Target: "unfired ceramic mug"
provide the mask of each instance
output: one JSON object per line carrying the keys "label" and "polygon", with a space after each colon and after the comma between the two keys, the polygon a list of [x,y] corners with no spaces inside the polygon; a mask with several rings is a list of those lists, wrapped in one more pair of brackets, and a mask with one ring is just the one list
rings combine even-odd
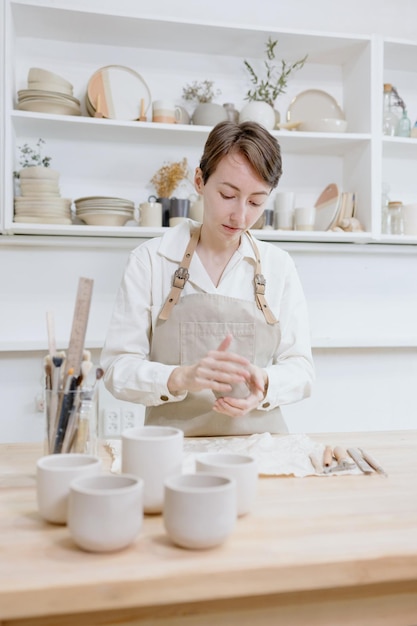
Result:
{"label": "unfired ceramic mug", "polygon": [[106,552],[120,550],[131,544],[137,536],[141,528],[143,520],[143,480],[135,476],[110,474],[97,476],[86,476],[76,479],[71,483],[68,504],[68,528],[73,539],[78,546],[85,550],[95,552]]}
{"label": "unfired ceramic mug", "polygon": [[255,459],[248,455],[232,453],[202,453],[197,455],[195,460],[197,472],[204,472],[236,480],[237,494],[237,513],[239,517],[250,512],[254,505],[256,497],[258,482],[258,468]]}
{"label": "unfired ceramic mug", "polygon": [[73,453],[65,454],[52,454],[41,457],[37,462],[36,471],[36,489],[38,510],[41,516],[48,522],[59,524],[66,524],[67,518],[68,496],[71,482],[78,477],[95,475],[101,472],[102,464],[100,459],[93,455]]}
{"label": "unfired ceramic mug", "polygon": [[150,201],[152,202],[144,202],[139,205],[139,225],[143,227],[162,227],[162,204],[158,202]]}
{"label": "unfired ceramic mug", "polygon": [[122,473],[128,473],[143,478],[144,482],[144,512],[150,514],[161,513],[164,503],[164,482],[167,477],[181,473],[182,469],[183,449],[183,431],[174,427],[156,426],[149,425],[124,430],[121,435],[122,445],[121,461]]}
{"label": "unfired ceramic mug", "polygon": [[236,492],[236,483],[233,479],[201,473],[172,476],[165,481],[165,501],[163,515],[165,530],[172,541],[182,547],[192,549],[205,549],[214,547],[224,542],[234,529],[237,517]]}

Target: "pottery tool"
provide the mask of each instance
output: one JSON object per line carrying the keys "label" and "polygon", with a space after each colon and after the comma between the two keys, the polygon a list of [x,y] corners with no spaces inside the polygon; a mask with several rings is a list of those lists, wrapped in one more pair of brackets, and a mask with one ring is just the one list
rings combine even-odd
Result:
{"label": "pottery tool", "polygon": [[355,448],[348,448],[347,451],[356,464],[363,473],[368,474],[373,473],[373,469],[367,462],[360,453],[359,449]]}
{"label": "pottery tool", "polygon": [[362,449],[358,449],[367,463],[378,473],[386,477],[388,477],[388,475],[377,460],[367,452]]}
{"label": "pottery tool", "polygon": [[61,376],[61,367],[64,360],[61,356],[54,356],[52,360],[53,364],[52,375],[52,387],[50,391],[49,404],[47,402],[47,427],[49,446],[49,450],[52,451],[56,434],[57,422],[57,417],[59,402],[59,391]]}
{"label": "pottery tool", "polygon": [[326,445],[323,454],[323,464],[324,468],[328,468],[331,466],[333,459],[333,453],[332,448],[330,445]]}
{"label": "pottery tool", "polygon": [[66,366],[67,370],[72,369],[75,377],[79,376],[81,364],[83,359],[84,345],[92,296],[93,280],[84,277],[80,277],[79,281],[71,332],[70,340],[67,355]]}
{"label": "pottery tool", "polygon": [[140,105],[140,112],[139,121],[147,121],[147,117],[145,111],[145,103],[144,98],[141,98]]}
{"label": "pottery tool", "polygon": [[55,329],[54,324],[54,318],[52,312],[47,312],[46,315],[47,325],[47,329],[48,345],[49,355],[52,359],[56,353]]}

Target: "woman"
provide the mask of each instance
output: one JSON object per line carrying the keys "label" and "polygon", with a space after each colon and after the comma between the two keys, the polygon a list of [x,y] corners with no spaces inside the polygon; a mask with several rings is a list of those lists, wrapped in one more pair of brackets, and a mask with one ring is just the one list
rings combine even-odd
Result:
{"label": "woman", "polygon": [[253,240],[248,231],[262,215],[271,192],[277,185],[282,172],[280,148],[275,138],[263,127],[253,122],[240,123],[222,122],[213,128],[207,140],[201,162],[195,173],[195,189],[204,199],[204,217],[202,226],[190,220],[170,229],[163,237],[147,241],[132,252],[121,284],[102,356],[106,387],[117,398],[146,405],[146,424],[172,425],[181,428],[187,436],[205,436],[288,432],[279,405],[301,400],[309,395],[314,377],[305,300],[297,273],[289,255],[273,244]]}

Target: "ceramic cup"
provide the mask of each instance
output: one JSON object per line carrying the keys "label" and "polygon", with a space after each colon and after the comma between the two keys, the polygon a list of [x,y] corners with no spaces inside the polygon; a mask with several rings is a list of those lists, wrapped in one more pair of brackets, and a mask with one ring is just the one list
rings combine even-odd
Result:
{"label": "ceramic cup", "polygon": [[68,496],[71,482],[78,477],[95,475],[101,472],[102,464],[100,459],[93,455],[73,453],[44,455],[37,461],[36,472],[36,486],[37,502],[39,513],[46,521],[58,524],[66,524],[67,518]]}
{"label": "ceramic cup", "polygon": [[182,221],[186,220],[189,216],[190,206],[190,200],[187,198],[179,198],[173,197],[171,199],[169,213],[169,226],[173,227]]}
{"label": "ceramic cup", "polygon": [[250,512],[254,505],[256,498],[258,482],[258,471],[257,462],[251,456],[243,454],[227,453],[203,453],[197,455],[195,462],[197,472],[203,472],[229,478],[235,479],[237,491],[237,513],[239,517]]}
{"label": "ceramic cup", "polygon": [[172,427],[147,425],[124,430],[121,435],[122,445],[121,461],[122,467],[122,473],[128,473],[143,478],[144,482],[144,512],[150,514],[161,513],[164,503],[164,482],[166,478],[172,475],[181,473],[182,469],[183,447],[183,431]]}
{"label": "ceramic cup", "polygon": [[224,542],[234,529],[237,517],[236,494],[236,483],[233,479],[201,473],[172,476],[165,481],[165,502],[163,514],[163,520],[166,532],[173,542],[182,547],[192,549],[205,549],[214,547]]}
{"label": "ceramic cup", "polygon": [[145,227],[162,227],[162,204],[158,202],[151,202],[147,201],[149,202],[144,202],[139,205],[139,225]]}
{"label": "ceramic cup", "polygon": [[99,476],[86,476],[76,479],[71,483],[68,506],[68,528],[75,543],[84,550],[95,552],[106,552],[120,550],[131,544],[137,536],[141,528],[143,520],[143,480],[138,477],[120,474],[103,474]]}
{"label": "ceramic cup", "polygon": [[294,210],[294,230],[314,230],[316,211],[315,206],[311,207],[296,207]]}
{"label": "ceramic cup", "polygon": [[294,227],[294,214],[295,196],[294,192],[278,192],[275,196],[274,202],[275,224],[275,228],[283,230],[292,230]]}
{"label": "ceramic cup", "polygon": [[403,205],[404,229],[404,234],[409,235],[417,235],[417,204],[407,204]]}
{"label": "ceramic cup", "polygon": [[173,101],[167,100],[157,100],[152,103],[152,121],[159,123],[166,123],[170,124],[179,123],[183,116],[183,113],[180,107],[176,105]]}

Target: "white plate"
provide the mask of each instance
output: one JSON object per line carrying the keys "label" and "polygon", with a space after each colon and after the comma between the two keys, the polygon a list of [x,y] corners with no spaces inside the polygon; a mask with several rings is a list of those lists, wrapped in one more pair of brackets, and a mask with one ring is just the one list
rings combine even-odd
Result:
{"label": "white plate", "polygon": [[324,91],[315,89],[311,89],[302,92],[295,97],[290,104],[287,113],[287,122],[308,122],[319,119],[328,118],[332,118],[344,120],[345,116],[341,108],[335,99],[328,93]]}
{"label": "white plate", "polygon": [[17,108],[20,110],[34,112],[39,112],[60,115],[72,115],[77,116],[81,115],[81,111],[79,107],[70,103],[49,102],[44,99],[35,99],[31,100],[26,100],[18,103]]}
{"label": "white plate", "polygon": [[41,217],[19,216],[14,216],[14,222],[19,223],[26,223],[30,224],[34,223],[51,224],[57,224],[70,225],[72,224],[72,220],[68,218],[50,217],[52,218]]}
{"label": "white plate", "polygon": [[72,103],[80,107],[80,101],[76,98],[70,95],[68,95],[55,91],[51,91],[35,89],[26,89],[24,90],[20,90],[16,93],[18,93],[19,102],[31,99],[44,99],[48,101],[55,101],[67,103]]}
{"label": "white plate", "polygon": [[100,101],[100,112],[105,118],[131,121],[139,119],[141,110],[141,101],[143,98],[145,111],[149,108],[151,97],[150,91],[146,83],[138,73],[127,67],[116,65],[111,65],[102,68],[95,72],[88,82],[87,95],[91,108],[87,106],[90,116],[93,109],[94,113],[97,109],[98,98]]}
{"label": "white plate", "polygon": [[338,214],[341,195],[336,184],[330,184],[322,191],[315,204],[316,214],[315,219],[314,230],[325,231],[332,227]]}

